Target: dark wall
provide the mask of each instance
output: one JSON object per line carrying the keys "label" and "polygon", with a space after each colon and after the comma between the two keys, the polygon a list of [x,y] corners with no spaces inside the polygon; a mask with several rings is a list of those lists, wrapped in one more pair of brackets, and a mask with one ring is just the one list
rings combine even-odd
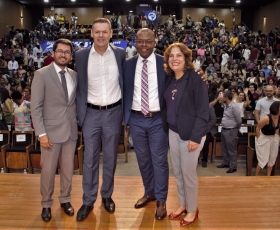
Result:
{"label": "dark wall", "polygon": [[248,8],[244,8],[242,9],[241,10],[241,21],[244,22],[249,29],[253,30],[254,16],[254,15],[257,10],[255,9]]}
{"label": "dark wall", "polygon": [[[44,15],[44,7],[32,6],[27,6],[29,7],[25,7],[27,8],[29,13],[33,16],[31,17],[32,21],[32,27],[34,27],[38,25],[39,20],[41,20]],[[30,29],[32,29],[31,27]]]}

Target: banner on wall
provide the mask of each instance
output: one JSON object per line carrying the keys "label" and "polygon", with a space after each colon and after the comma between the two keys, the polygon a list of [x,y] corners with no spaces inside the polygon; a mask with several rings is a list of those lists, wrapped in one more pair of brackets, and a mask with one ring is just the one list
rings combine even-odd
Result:
{"label": "banner on wall", "polygon": [[145,21],[150,22],[154,22],[156,19],[156,15],[157,17],[156,11],[152,10],[154,11],[148,10],[144,10],[144,12],[146,16],[147,20]]}
{"label": "banner on wall", "polygon": [[[43,53],[47,53],[48,51],[52,52],[53,48],[54,41],[40,41],[40,44],[42,48],[43,52]],[[72,40],[72,42],[74,46],[75,47],[80,45],[80,43],[84,43],[84,47],[87,48],[91,46],[91,44],[90,40]],[[119,47],[126,49],[127,45],[127,41],[125,40],[116,40],[118,41],[113,41],[113,45]],[[132,45],[134,45],[133,42]]]}

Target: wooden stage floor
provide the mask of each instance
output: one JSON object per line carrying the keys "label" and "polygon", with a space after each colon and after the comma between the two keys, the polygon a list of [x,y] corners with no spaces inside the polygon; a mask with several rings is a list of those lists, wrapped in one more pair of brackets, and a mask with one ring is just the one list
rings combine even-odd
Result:
{"label": "wooden stage floor", "polygon": [[[59,191],[59,177],[56,178],[54,197],[54,204],[52,208],[52,220],[48,223],[44,223],[41,219],[40,193],[39,188],[40,175],[22,174],[0,174],[0,229],[84,229],[98,229],[102,230],[109,229],[140,229],[144,230],[157,229],[163,230],[168,229],[180,229],[179,220],[175,220],[171,221],[167,219],[160,221],[154,219],[155,202],[150,203],[146,208],[140,209],[134,209],[134,204],[143,194],[142,182],[140,177],[116,177],[113,198],[116,204],[116,212],[112,214],[107,213],[104,209],[99,195],[92,212],[86,220],[82,222],[76,222],[76,213],[82,203],[82,176],[76,175],[73,178],[72,198],[71,202],[75,210],[75,216],[71,217],[64,214],[59,205],[58,197]],[[215,230],[247,230],[256,229],[273,230],[280,229],[280,177],[247,177],[199,177],[199,191],[198,206],[200,210],[199,219],[188,229]],[[170,182],[167,204],[167,209],[168,213],[174,210],[178,204],[174,177],[170,177]]]}

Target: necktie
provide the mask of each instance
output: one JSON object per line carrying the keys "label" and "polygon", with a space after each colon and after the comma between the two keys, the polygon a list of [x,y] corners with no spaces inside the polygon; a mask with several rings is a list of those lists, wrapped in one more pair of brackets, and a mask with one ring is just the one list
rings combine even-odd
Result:
{"label": "necktie", "polygon": [[67,102],[68,100],[68,93],[66,81],[65,76],[65,72],[66,71],[62,70],[59,72],[61,76],[61,82],[66,98]]}
{"label": "necktie", "polygon": [[147,115],[149,112],[149,96],[148,91],[149,93],[148,82],[148,75],[147,60],[143,60],[143,64],[141,76],[141,112],[145,115]]}

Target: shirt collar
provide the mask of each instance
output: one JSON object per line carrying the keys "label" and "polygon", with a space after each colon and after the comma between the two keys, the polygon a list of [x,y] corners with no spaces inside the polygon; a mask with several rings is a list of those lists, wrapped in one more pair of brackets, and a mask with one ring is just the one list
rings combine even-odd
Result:
{"label": "shirt collar", "polygon": [[[276,98],[274,97],[273,96],[272,101],[276,101]],[[268,97],[266,95],[265,99],[268,101],[269,101]]]}
{"label": "shirt collar", "polygon": [[[97,53],[94,47],[94,43],[93,42],[90,53],[92,54]],[[111,52],[112,50],[112,49],[108,43],[108,46],[105,52],[104,53],[104,54],[108,52]]]}
{"label": "shirt collar", "polygon": [[[59,75],[61,70],[62,72],[62,70],[54,61],[53,64],[56,72],[57,72]],[[64,70],[66,72],[68,72],[68,70],[66,66]]]}
{"label": "shirt collar", "polygon": [[138,62],[142,63],[144,59],[145,60],[148,60],[148,62],[155,63],[155,55],[153,52],[149,57],[145,59],[140,55],[139,54],[138,61]]}

